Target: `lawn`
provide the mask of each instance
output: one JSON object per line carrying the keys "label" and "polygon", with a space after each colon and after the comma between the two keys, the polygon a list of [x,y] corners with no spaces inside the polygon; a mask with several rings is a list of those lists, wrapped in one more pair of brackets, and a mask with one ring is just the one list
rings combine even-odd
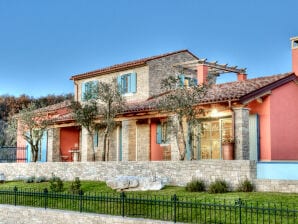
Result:
{"label": "lawn", "polygon": [[[225,199],[232,200],[240,198],[244,200],[250,201],[282,203],[298,203],[298,194],[290,193],[284,193],[262,192],[247,192],[249,193],[241,192],[231,192],[220,194],[210,194],[206,192],[187,192],[184,187],[170,186],[166,186],[165,188],[159,191],[141,191],[128,193],[126,194],[151,195],[157,196],[170,195],[174,195],[192,198],[201,198],[213,200]],[[19,190],[31,189],[43,191],[45,188],[50,189],[50,182],[34,183],[25,183],[22,181],[8,181],[0,185],[0,189],[12,189],[16,186]],[[107,186],[105,182],[95,181],[81,181],[81,188],[84,193],[91,193],[89,194],[98,193],[116,193],[116,191]],[[64,182],[64,189],[63,193],[68,193],[68,190],[72,182]]]}

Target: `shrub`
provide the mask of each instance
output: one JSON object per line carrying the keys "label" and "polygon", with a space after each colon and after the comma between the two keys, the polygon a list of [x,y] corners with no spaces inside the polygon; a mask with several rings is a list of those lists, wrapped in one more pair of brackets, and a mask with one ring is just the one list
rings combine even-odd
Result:
{"label": "shrub", "polygon": [[224,193],[228,192],[228,185],[226,181],[222,180],[216,180],[216,181],[210,184],[208,191],[210,193]]}
{"label": "shrub", "polygon": [[205,191],[205,184],[203,180],[192,180],[191,182],[187,183],[185,190],[191,192],[200,192]]}
{"label": "shrub", "polygon": [[242,192],[252,192],[254,190],[254,186],[253,186],[252,182],[251,182],[247,179],[241,182],[240,183],[237,189],[237,191]]}
{"label": "shrub", "polygon": [[24,183],[33,183],[35,181],[35,177],[33,176],[29,177],[28,177],[24,179]]}
{"label": "shrub", "polygon": [[52,175],[52,176],[49,181],[50,185],[50,187],[51,191],[56,192],[62,192],[63,190],[63,183],[61,179],[53,174]]}
{"label": "shrub", "polygon": [[81,190],[81,183],[79,177],[76,177],[74,181],[74,183],[73,181],[69,189],[69,193],[74,194],[79,194]]}
{"label": "shrub", "polygon": [[35,183],[47,182],[46,181],[46,177],[45,176],[41,176],[36,178],[35,179]]}

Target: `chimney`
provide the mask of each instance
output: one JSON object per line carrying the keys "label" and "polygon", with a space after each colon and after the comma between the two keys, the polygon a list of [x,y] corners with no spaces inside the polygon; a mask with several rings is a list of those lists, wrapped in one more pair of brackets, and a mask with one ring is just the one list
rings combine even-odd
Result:
{"label": "chimney", "polygon": [[237,79],[238,81],[242,81],[247,80],[247,74],[239,73],[237,75]]}
{"label": "chimney", "polygon": [[291,41],[292,57],[292,70],[298,77],[298,36],[294,37],[290,39]]}
{"label": "chimney", "polygon": [[208,66],[206,65],[198,65],[197,68],[197,76],[198,84],[202,84],[206,83],[208,74]]}

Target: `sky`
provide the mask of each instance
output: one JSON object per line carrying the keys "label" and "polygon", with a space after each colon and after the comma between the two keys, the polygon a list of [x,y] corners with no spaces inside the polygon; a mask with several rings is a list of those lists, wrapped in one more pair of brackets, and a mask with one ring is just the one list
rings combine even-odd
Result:
{"label": "sky", "polygon": [[298,35],[298,0],[292,0],[25,0],[0,0],[0,95],[6,94],[16,96],[24,94],[34,97],[39,97],[51,94],[64,94],[73,92],[73,83],[69,78],[73,75],[82,73],[124,62],[183,49],[187,49],[199,57],[220,63],[247,69],[248,78],[277,74],[291,71],[291,57],[290,38]]}

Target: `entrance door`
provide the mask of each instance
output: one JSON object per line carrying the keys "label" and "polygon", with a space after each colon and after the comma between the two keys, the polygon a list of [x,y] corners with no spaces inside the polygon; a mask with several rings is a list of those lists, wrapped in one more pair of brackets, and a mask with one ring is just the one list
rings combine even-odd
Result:
{"label": "entrance door", "polygon": [[200,159],[220,159],[222,158],[221,151],[221,140],[223,136],[228,136],[226,135],[232,136],[232,120],[231,118],[227,118],[225,119],[220,119],[208,121],[203,121],[201,124],[201,131],[199,145],[199,153]]}

